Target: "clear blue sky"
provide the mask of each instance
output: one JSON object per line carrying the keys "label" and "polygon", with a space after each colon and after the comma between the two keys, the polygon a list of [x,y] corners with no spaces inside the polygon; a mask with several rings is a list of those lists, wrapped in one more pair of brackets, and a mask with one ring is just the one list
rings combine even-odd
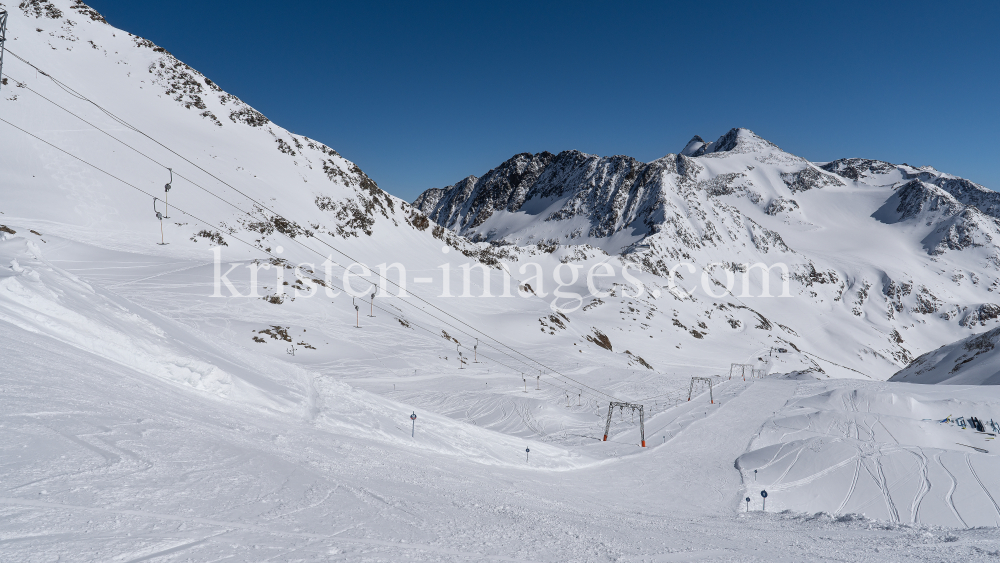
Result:
{"label": "clear blue sky", "polygon": [[451,184],[470,174],[480,175],[516,153],[576,149],[601,155],[626,154],[647,161],[678,151],[695,133],[711,141],[734,126],[747,127],[790,152],[818,161],[857,156],[936,167],[1000,190],[1000,2],[695,2],[346,2],[174,1],[89,0],[113,25],[153,40],[289,130],[323,141],[356,163],[389,192],[411,201],[424,189]]}

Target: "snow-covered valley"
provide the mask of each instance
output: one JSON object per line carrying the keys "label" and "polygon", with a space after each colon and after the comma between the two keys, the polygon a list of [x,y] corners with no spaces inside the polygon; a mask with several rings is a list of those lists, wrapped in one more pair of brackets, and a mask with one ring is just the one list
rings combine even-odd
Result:
{"label": "snow-covered valley", "polygon": [[[700,139],[652,163],[569,152],[518,155],[483,176],[424,193],[413,205],[388,194],[355,165],[321,142],[288,132],[162,48],[111,26],[79,0],[0,2],[10,14],[0,98],[0,559],[7,561],[816,561],[991,561],[1000,556],[1000,464],[994,439],[1000,414],[995,328],[1000,314],[1000,196],[978,185],[934,169],[860,159],[810,163],[741,128],[708,143]],[[604,442],[610,400],[643,405],[643,436],[636,413],[615,410]],[[767,281],[753,264],[786,264]]]}

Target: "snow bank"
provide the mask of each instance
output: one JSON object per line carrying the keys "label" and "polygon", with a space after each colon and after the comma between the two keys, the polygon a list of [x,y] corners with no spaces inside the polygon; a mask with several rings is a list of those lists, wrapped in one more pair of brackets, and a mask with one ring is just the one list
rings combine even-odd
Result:
{"label": "snow bank", "polygon": [[763,427],[744,455],[738,458],[737,467],[743,475],[744,491],[760,508],[760,490],[769,492],[767,510],[792,510],[812,513],[853,514],[894,522],[930,524],[948,526],[1000,526],[1000,480],[1000,459],[995,434],[978,432],[960,423],[973,416],[983,421],[987,430],[991,430],[990,421],[1000,421],[1000,395],[984,395],[977,389],[929,388],[906,385],[864,384],[854,383],[855,388],[834,384],[802,385],[799,395]]}
{"label": "snow bank", "polygon": [[289,402],[234,376],[232,370],[220,367],[219,363],[197,355],[197,351],[210,349],[211,345],[183,327],[88,283],[46,261],[36,242],[14,235],[0,243],[0,273],[0,319],[28,331],[45,335],[146,374],[222,398],[246,400],[279,409],[287,408]]}

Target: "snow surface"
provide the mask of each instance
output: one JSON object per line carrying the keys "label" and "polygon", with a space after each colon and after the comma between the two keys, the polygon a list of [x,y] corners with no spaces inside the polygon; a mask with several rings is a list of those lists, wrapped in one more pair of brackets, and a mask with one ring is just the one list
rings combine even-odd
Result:
{"label": "snow surface", "polygon": [[[536,240],[506,247],[470,241],[379,189],[362,171],[327,146],[283,130],[158,47],[108,25],[80,2],[33,0],[10,6],[9,49],[149,135],[131,129],[7,54],[0,117],[37,136],[0,124],[0,561],[481,561],[886,561],[997,560],[996,451],[990,438],[939,420],[959,416],[998,417],[998,387],[921,386],[883,382],[910,358],[993,323],[987,304],[997,273],[984,266],[996,248],[975,237],[989,227],[988,199],[934,170],[836,161],[837,172],[865,178],[791,194],[780,174],[817,168],[742,130],[692,151],[707,181],[736,167],[755,166],[753,182],[771,186],[777,203],[691,192],[676,199],[680,232],[710,233],[697,217],[733,209],[724,225],[748,250],[735,252],[718,241],[684,249],[662,232],[643,239],[623,228],[589,241],[549,246],[558,222],[518,222],[510,231],[537,234]],[[816,268],[794,280],[794,299],[678,297],[656,267],[671,251],[688,252],[694,262],[780,257]],[[345,294],[304,296],[327,256],[348,264],[347,254],[370,265],[398,262],[407,267],[409,298],[381,290],[370,310]],[[555,266],[630,265],[645,291],[613,278],[597,282],[610,296],[582,298],[581,308],[560,315],[551,306]],[[447,263],[452,294],[462,293],[460,265],[488,264],[494,296],[510,271],[514,297],[442,298]],[[241,296],[213,297],[213,251],[241,266],[230,276]],[[630,413],[614,413],[608,442],[601,441],[609,399],[644,404],[646,449]],[[163,247],[151,204],[168,178],[164,165],[175,171]],[[517,296],[521,264],[539,262],[547,274],[531,283],[538,295]],[[913,181],[908,208],[872,218],[899,186]],[[248,298],[248,263],[276,265],[260,272],[261,296]],[[687,401],[691,376],[713,377],[713,404],[703,386]],[[728,377],[733,362],[752,364],[765,378]],[[924,247],[934,217],[956,228]],[[764,513],[757,488],[772,491]],[[575,231],[588,223],[578,216],[567,219]],[[587,293],[583,278],[565,290]],[[786,251],[765,230],[783,233]],[[312,273],[288,267],[312,261]]]}

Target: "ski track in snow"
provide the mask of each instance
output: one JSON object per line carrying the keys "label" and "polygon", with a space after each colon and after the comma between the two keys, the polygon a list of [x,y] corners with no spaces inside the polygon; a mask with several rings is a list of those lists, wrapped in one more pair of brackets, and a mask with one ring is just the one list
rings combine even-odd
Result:
{"label": "ski track in snow", "polygon": [[[984,493],[989,499],[997,513],[998,517],[1000,517],[1000,505],[998,505],[996,500],[986,487],[973,466],[971,454],[966,454],[965,458],[970,471],[970,472]],[[1000,526],[1000,520],[998,520],[996,525]]]}
{"label": "ski track in snow", "polygon": [[958,486],[958,482],[953,473],[947,468],[939,454],[935,458],[935,459],[948,475],[951,483],[945,498],[948,506],[954,515],[962,524],[964,526],[968,527],[968,525],[959,513],[959,512],[954,502],[954,494]]}
{"label": "ski track in snow", "polygon": [[[430,222],[412,206],[381,191],[357,167],[326,146],[284,130],[167,53],[85,14],[82,4],[52,0],[62,16],[45,17],[49,0],[33,0],[11,11],[8,46],[179,152],[172,153],[10,57],[6,71],[176,172],[168,222],[158,223],[144,195],[2,123],[0,138],[0,470],[0,560],[5,561],[648,561],[996,561],[1000,554],[996,450],[988,437],[939,421],[954,416],[1000,419],[1000,397],[990,379],[997,371],[996,293],[999,230],[993,192],[937,170],[855,159],[812,164],[742,129],[651,163],[578,153],[519,155],[494,172],[492,188],[435,207],[435,218],[460,222],[508,196],[537,195],[466,228],[499,244],[474,243]],[[540,297],[444,299],[443,262],[456,271],[475,257],[503,268],[517,285],[527,280],[516,266],[537,261],[545,271],[531,292],[552,292],[556,267],[628,266],[646,288],[598,282],[607,295],[561,317]],[[25,89],[0,101],[4,118],[156,196],[166,172]],[[320,240],[372,264],[401,262],[409,272],[437,276],[405,298],[379,293],[372,316],[356,315],[349,294],[299,297],[299,275],[276,261],[319,263],[331,252]],[[695,263],[787,262],[793,298],[680,296],[667,290],[662,270],[680,259]],[[213,248],[239,267],[233,281],[241,296],[213,298]],[[646,448],[634,420],[619,413],[601,441],[610,399],[645,404]],[[548,158],[559,162],[539,186],[517,186],[528,167]],[[246,298],[251,260],[279,265],[260,272],[261,295]],[[736,360],[764,370],[764,378],[724,379]],[[243,215],[212,195],[249,209],[249,197],[282,214],[287,224],[260,210]],[[712,405],[705,390],[687,400],[691,377],[715,377]],[[455,354],[479,343],[477,360],[460,369]],[[583,277],[563,289],[589,294]],[[448,311],[447,321],[414,294]],[[459,274],[446,278],[453,292],[463,285]],[[492,284],[502,280],[499,269],[486,269]],[[180,209],[206,217],[201,225]]]}

